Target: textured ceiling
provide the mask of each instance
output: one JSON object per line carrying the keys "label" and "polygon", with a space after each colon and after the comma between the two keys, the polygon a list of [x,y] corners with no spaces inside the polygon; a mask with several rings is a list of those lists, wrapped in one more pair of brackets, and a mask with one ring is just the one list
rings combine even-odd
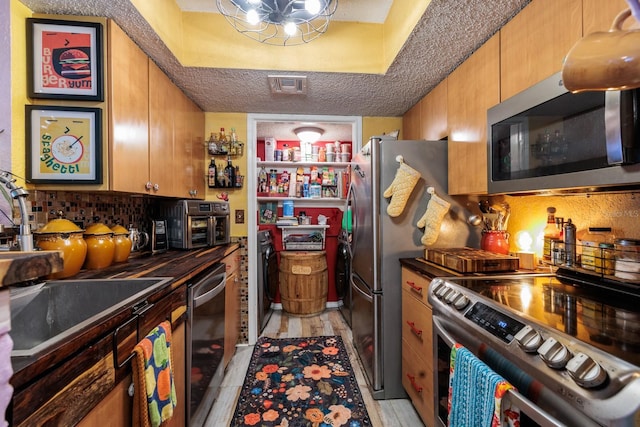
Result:
{"label": "textured ceiling", "polygon": [[267,82],[268,74],[288,74],[284,71],[183,67],[177,60],[129,0],[19,0],[36,13],[71,15],[101,16],[114,19],[129,35],[169,76],[179,87],[206,112],[232,112],[366,116],[401,116],[442,80],[487,39],[531,0],[433,0],[385,75],[291,71],[292,74],[308,76],[308,92],[305,96],[271,95]]}

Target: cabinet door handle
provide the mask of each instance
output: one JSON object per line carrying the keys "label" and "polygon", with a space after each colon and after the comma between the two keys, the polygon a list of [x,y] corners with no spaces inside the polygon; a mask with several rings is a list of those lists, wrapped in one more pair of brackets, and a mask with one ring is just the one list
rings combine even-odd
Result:
{"label": "cabinet door handle", "polygon": [[408,324],[412,332],[417,336],[421,338],[422,336],[422,330],[417,329],[415,326],[415,322],[409,321],[405,322]]}
{"label": "cabinet door handle", "polygon": [[415,376],[413,376],[409,374],[407,374],[407,377],[409,380],[413,389],[418,393],[422,393],[423,388],[416,383],[415,380]]}
{"label": "cabinet door handle", "polygon": [[406,281],[407,285],[413,290],[418,293],[422,294],[423,287],[419,286],[416,285],[415,282],[411,281]]}

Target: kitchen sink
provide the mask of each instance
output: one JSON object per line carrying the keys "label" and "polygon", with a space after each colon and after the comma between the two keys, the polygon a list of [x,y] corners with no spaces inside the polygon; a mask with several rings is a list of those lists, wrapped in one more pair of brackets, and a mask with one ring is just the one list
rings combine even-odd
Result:
{"label": "kitchen sink", "polygon": [[11,335],[14,345],[11,357],[25,357],[36,356],[64,341],[78,334],[87,328],[103,321],[113,313],[145,298],[166,285],[172,278],[162,277],[148,277],[150,278],[115,279],[52,280],[25,288],[12,288],[11,293]]}

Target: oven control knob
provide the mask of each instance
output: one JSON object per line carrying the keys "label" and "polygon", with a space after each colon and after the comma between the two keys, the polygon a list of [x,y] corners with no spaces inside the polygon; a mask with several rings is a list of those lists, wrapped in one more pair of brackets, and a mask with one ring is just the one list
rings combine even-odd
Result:
{"label": "oven control knob", "polygon": [[446,297],[445,302],[448,304],[450,304],[454,302],[456,298],[460,295],[460,292],[453,290],[453,291],[449,293]]}
{"label": "oven control knob", "polygon": [[453,290],[444,284],[443,286],[439,287],[437,291],[435,293],[436,297],[440,299],[446,298],[446,296]]}
{"label": "oven control knob", "polygon": [[570,360],[566,363],[566,369],[575,382],[579,385],[586,388],[592,388],[597,387],[603,383],[607,378],[607,372],[596,362],[592,358],[581,352],[579,352]]}
{"label": "oven control knob", "polygon": [[437,293],[441,288],[445,286],[443,281],[440,279],[435,279],[431,282],[432,284],[431,288],[433,294],[437,294]]}
{"label": "oven control knob", "polygon": [[534,329],[531,326],[527,325],[514,336],[519,346],[526,352],[531,353],[535,353],[541,345],[543,340],[540,334]]}
{"label": "oven control knob", "polygon": [[562,344],[552,337],[549,337],[537,350],[538,354],[549,367],[557,369],[563,369],[565,366],[572,356],[569,350]]}
{"label": "oven control knob", "polygon": [[458,310],[463,310],[469,303],[469,299],[464,295],[460,293],[458,297],[453,303],[454,307]]}

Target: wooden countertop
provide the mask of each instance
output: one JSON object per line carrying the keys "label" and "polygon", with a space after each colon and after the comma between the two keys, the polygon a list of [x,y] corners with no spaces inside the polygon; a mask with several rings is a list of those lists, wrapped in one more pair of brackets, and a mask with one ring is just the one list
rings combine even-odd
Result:
{"label": "wooden countertop", "polygon": [[[151,255],[147,253],[133,254],[127,261],[99,270],[84,270],[68,280],[85,279],[133,278],[150,277],[169,277],[173,278],[166,287],[159,291],[153,298],[159,299],[173,290],[206,270],[212,265],[219,262],[226,256],[239,248],[239,243],[193,250],[170,250],[164,253]],[[79,336],[44,354],[37,357],[24,357],[12,358],[12,363],[14,374],[10,383],[17,389],[43,374],[53,366],[71,357],[77,352],[89,346],[99,337],[107,333],[121,322],[125,312],[113,313],[113,318],[106,320],[103,324],[84,332]]]}
{"label": "wooden countertop", "polygon": [[0,286],[6,286],[14,284],[36,279],[47,275],[51,273],[60,272],[63,268],[63,262],[60,251],[43,251],[21,252],[9,252],[0,252]]}
{"label": "wooden countertop", "polygon": [[97,270],[82,270],[72,279],[138,278],[143,277],[174,277],[174,287],[196,276],[213,264],[222,260],[225,256],[239,248],[239,244],[234,244],[191,250],[170,250],[166,252],[153,255],[149,253],[133,253],[127,261],[112,265],[108,268]]}

